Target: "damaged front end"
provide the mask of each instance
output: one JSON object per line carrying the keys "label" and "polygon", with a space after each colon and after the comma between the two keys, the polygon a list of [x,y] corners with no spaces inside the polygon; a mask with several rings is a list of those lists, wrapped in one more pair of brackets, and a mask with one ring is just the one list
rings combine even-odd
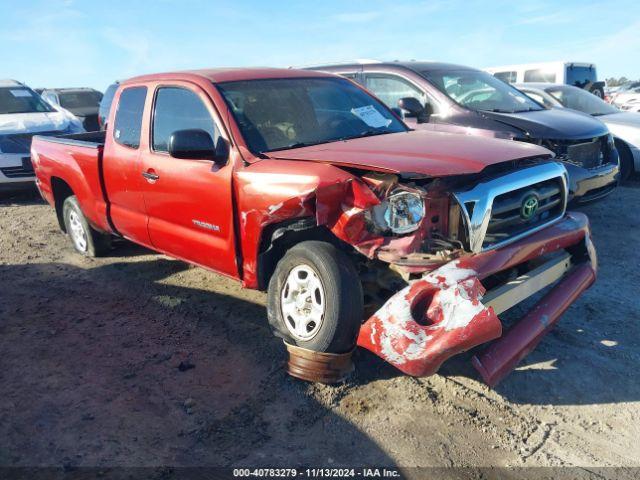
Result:
{"label": "damaged front end", "polygon": [[[568,194],[566,169],[559,163],[543,160],[485,169],[481,174],[433,179],[425,175],[337,170],[329,165],[309,164],[304,177],[273,172],[273,166],[254,165],[253,172],[239,175],[243,201],[241,221],[244,258],[244,282],[247,287],[266,283],[258,280],[267,276],[264,259],[280,245],[287,245],[302,237],[301,228],[313,231],[349,252],[360,273],[368,319],[362,324],[357,342],[407,374],[418,376],[433,375],[450,356],[497,339],[473,361],[487,383],[495,385],[532,349],[566,309],[595,280],[596,260],[585,215],[565,212]],[[499,315],[544,289],[550,290],[528,314],[504,334]],[[265,226],[293,219],[304,219],[275,230],[273,236],[262,235]],[[259,234],[268,246],[258,255],[250,250]],[[267,193],[293,191],[291,197],[274,201]]]}
{"label": "damaged front end", "polygon": [[[565,169],[554,163],[548,163],[480,182],[471,190],[454,194],[460,218],[458,223],[453,215],[449,216],[449,246],[459,242],[465,246],[464,250],[438,250],[449,257],[434,268],[434,252],[400,252],[380,246],[376,257],[391,261],[391,267],[412,278],[406,287],[393,295],[362,325],[357,344],[371,351],[408,375],[425,376],[435,373],[445,360],[456,354],[501,337],[472,361],[488,385],[494,385],[507,375],[553,326],[566,309],[595,280],[596,260],[586,216],[575,213],[565,214],[567,193]],[[551,285],[555,285],[524,317],[504,334],[499,315]],[[530,211],[535,203],[536,211]]]}

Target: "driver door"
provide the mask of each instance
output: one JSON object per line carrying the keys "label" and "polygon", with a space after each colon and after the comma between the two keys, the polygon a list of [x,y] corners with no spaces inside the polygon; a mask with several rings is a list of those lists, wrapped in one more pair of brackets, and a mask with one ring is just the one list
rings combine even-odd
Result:
{"label": "driver door", "polygon": [[235,277],[238,273],[235,258],[231,181],[232,163],[221,165],[210,160],[182,159],[171,157],[168,152],[169,137],[177,130],[200,129],[210,134],[215,144],[221,134],[217,116],[210,99],[204,91],[189,83],[173,82],[169,85],[157,85],[154,94],[147,148],[142,154],[140,175],[144,178],[144,200],[149,221],[148,226],[149,237],[154,248],[175,257],[195,263]]}

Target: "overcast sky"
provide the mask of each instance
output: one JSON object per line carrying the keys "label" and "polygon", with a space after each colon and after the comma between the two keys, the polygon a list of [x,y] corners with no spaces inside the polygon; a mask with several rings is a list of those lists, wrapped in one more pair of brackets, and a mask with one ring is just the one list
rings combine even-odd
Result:
{"label": "overcast sky", "polygon": [[156,71],[225,66],[291,66],[362,59],[399,59],[436,60],[481,67],[504,64],[562,60],[594,62],[601,78],[624,75],[630,78],[640,78],[640,0],[597,1],[581,0],[547,1],[435,0],[429,1],[269,1],[236,0],[227,2],[210,0],[100,1],[60,0],[22,1],[0,0],[0,48],[1,54],[0,78],[14,78],[34,87],[91,86],[102,90],[114,80]]}

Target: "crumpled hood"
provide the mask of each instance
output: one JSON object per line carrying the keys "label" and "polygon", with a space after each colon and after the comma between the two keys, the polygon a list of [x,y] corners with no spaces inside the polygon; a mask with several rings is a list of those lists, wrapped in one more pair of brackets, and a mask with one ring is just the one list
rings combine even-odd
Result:
{"label": "crumpled hood", "polygon": [[584,113],[571,110],[554,108],[536,111],[513,113],[480,112],[482,116],[516,128],[528,134],[533,138],[540,139],[568,140],[589,138],[604,135],[608,132],[606,126],[596,118]]}
{"label": "crumpled hood", "polygon": [[40,112],[13,114],[0,114],[0,134],[11,134],[34,133],[49,131],[59,131],[66,130],[69,126],[71,121],[68,115],[63,112],[57,111],[53,112]]}
{"label": "crumpled hood", "polygon": [[536,145],[513,141],[421,130],[389,134],[343,141],[339,141],[320,145],[266,153],[270,158],[279,159],[312,161],[379,171],[398,173],[418,173],[430,176],[444,176],[477,173],[489,165],[531,157],[548,157],[552,155],[550,151]]}

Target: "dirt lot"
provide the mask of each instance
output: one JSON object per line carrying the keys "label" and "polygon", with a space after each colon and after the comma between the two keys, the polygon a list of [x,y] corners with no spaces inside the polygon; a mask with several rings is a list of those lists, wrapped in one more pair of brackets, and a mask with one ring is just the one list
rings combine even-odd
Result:
{"label": "dirt lot", "polygon": [[289,378],[283,369],[284,349],[267,329],[263,294],[242,290],[235,282],[125,243],[107,259],[86,259],[74,254],[66,238],[58,230],[52,210],[35,197],[4,198],[0,203],[0,466],[22,466],[203,466],[388,465],[405,466],[580,466],[583,474],[619,478],[623,473],[596,467],[640,466],[640,261],[640,181],[619,189],[605,201],[584,209],[591,217],[601,268],[598,281],[569,311],[558,326],[516,371],[494,391],[479,382],[465,355],[446,363],[439,375],[422,379],[406,378],[365,351],[357,353],[355,375],[341,387],[312,386]]}

